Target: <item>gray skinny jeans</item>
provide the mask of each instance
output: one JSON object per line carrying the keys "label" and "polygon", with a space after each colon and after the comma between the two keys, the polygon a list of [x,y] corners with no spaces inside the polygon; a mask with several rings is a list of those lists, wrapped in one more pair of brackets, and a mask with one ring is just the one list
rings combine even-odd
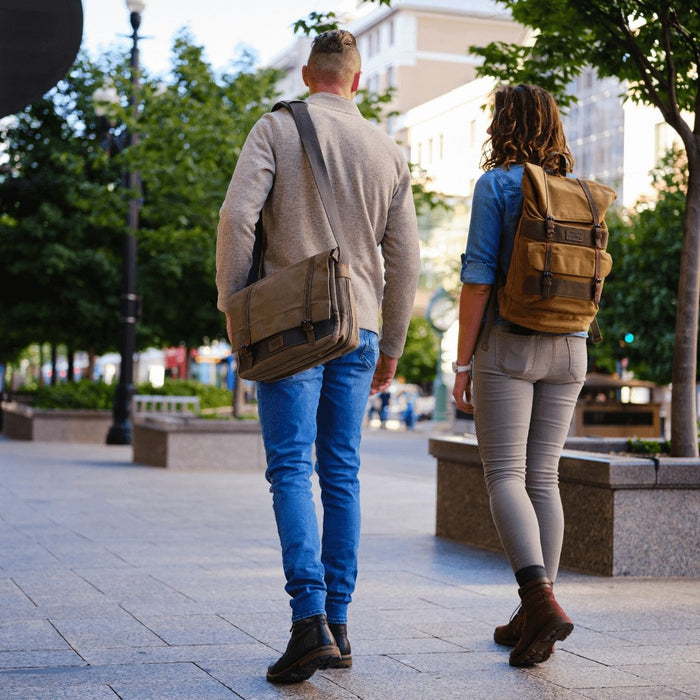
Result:
{"label": "gray skinny jeans", "polygon": [[485,347],[479,342],[475,356],[473,380],[476,430],[493,520],[502,544],[514,572],[531,565],[544,566],[549,579],[554,581],[557,575],[564,531],[564,519],[559,490],[558,473],[560,455],[567,436],[577,399],[586,376],[587,366],[586,338],[577,336],[540,334],[522,335],[512,333],[509,326],[493,324]]}

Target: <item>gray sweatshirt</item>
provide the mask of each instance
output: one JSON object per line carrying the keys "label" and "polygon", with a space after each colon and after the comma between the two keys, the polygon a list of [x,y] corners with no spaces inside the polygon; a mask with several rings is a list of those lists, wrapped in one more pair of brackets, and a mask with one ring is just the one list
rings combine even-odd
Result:
{"label": "gray sweatshirt", "polygon": [[[420,259],[416,217],[407,162],[397,144],[376,126],[363,118],[354,102],[332,93],[316,93],[308,98],[309,112],[319,139],[343,225],[349,253],[352,281],[360,328],[378,332],[381,311],[380,349],[392,358],[401,356],[418,282]],[[242,150],[220,211],[216,252],[218,308],[225,311],[230,296],[244,287],[251,265],[256,223],[261,211],[265,237],[264,274],[269,274],[297,261],[335,247],[333,236],[293,119],[287,109],[265,114],[251,130]]]}

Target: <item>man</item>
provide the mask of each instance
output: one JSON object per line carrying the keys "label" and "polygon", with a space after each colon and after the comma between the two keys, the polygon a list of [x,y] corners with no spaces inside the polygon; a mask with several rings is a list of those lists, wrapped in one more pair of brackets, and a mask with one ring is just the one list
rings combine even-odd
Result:
{"label": "man", "polygon": [[[392,382],[404,344],[419,274],[419,249],[416,218],[407,163],[398,146],[376,126],[363,119],[353,100],[360,76],[360,57],[353,35],[338,29],[317,36],[302,74],[310,94],[307,102],[328,170],[350,253],[351,274],[360,331],[360,347],[337,359],[276,382],[258,382],[257,389],[259,414],[267,460],[266,477],[270,484],[292,614],[291,638],[283,656],[268,668],[267,679],[280,684],[306,680],[319,668],[352,666],[352,656],[347,634],[347,611],[355,585],[360,528],[359,453],[362,423],[369,395],[384,390]],[[283,109],[264,115],[251,130],[240,156],[220,212],[217,243],[218,308],[225,312],[230,295],[243,288],[251,265],[255,225],[261,212],[266,239],[264,265],[267,274],[336,245],[291,113]],[[314,448],[324,514],[321,537],[311,491]],[[231,321],[227,316],[227,329],[231,338]],[[379,338],[379,312],[383,319]]]}

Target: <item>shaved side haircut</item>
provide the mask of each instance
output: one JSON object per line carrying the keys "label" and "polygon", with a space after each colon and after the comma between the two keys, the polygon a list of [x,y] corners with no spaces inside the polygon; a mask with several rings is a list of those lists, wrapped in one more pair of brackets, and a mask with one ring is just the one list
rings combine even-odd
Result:
{"label": "shaved side haircut", "polygon": [[344,82],[351,82],[356,74],[360,71],[361,61],[355,38],[351,33],[345,30],[331,30],[318,35],[313,41],[308,61],[308,67],[313,73],[315,78],[325,81],[335,79],[340,79]]}

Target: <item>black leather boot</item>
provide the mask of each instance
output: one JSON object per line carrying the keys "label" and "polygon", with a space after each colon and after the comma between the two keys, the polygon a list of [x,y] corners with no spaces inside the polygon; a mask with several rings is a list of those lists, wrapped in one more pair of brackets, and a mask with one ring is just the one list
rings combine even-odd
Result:
{"label": "black leather boot", "polygon": [[329,668],[350,668],[352,665],[352,655],[350,643],[347,634],[347,624],[341,624],[329,623],[329,627],[333,635],[341,655],[339,660],[329,666]]}
{"label": "black leather boot", "polygon": [[304,681],[311,677],[316,670],[325,668],[340,660],[341,656],[337,645],[327,623],[326,615],[317,615],[294,622],[291,631],[291,637],[285,652],[279,660],[268,667],[267,680],[274,683],[294,683]]}

